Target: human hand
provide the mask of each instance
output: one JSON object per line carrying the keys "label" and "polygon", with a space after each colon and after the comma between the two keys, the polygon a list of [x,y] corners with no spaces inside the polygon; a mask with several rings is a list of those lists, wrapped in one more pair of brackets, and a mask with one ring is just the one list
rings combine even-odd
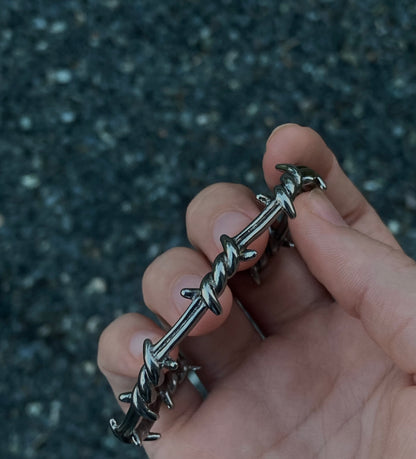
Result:
{"label": "human hand", "polygon": [[[261,274],[262,284],[256,287],[247,271],[241,271],[232,279],[221,298],[224,313],[218,317],[208,312],[180,348],[191,362],[203,366],[199,374],[210,394],[204,401],[189,382],[184,382],[175,394],[175,409],[162,408],[155,430],[162,432],[162,439],[145,445],[151,458],[319,458],[416,458],[416,378],[416,263],[407,257],[369,204],[344,174],[329,149],[314,131],[294,125],[285,125],[273,132],[268,142],[263,162],[266,183],[272,187],[279,182],[279,173],[273,166],[278,163],[305,164],[321,175],[328,187],[327,193],[316,190],[300,195],[295,201],[297,217],[288,223],[297,250],[282,248]],[[147,269],[143,278],[143,293],[146,305],[172,325],[190,303],[178,294],[183,287],[197,287],[201,278],[210,270],[210,263],[221,250],[219,235],[235,235],[259,213],[252,193],[241,185],[215,184],[202,191],[190,204],[187,214],[188,237],[195,249],[175,248],[161,255]],[[114,321],[103,333],[99,344],[98,363],[117,396],[133,387],[142,363],[141,352],[143,339],[149,337],[154,343],[164,332],[146,317],[138,314],[127,314]],[[267,337],[261,339],[232,298],[239,299]],[[251,245],[260,255],[268,240],[264,234]],[[246,262],[241,268],[250,267],[254,262]]]}

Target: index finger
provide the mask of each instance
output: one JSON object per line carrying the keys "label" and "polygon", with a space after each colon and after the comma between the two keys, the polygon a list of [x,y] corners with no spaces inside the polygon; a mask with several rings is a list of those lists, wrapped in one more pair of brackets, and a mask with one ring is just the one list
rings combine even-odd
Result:
{"label": "index finger", "polygon": [[279,163],[290,163],[308,166],[321,175],[327,185],[327,190],[326,194],[348,225],[369,236],[394,248],[400,248],[398,243],[372,207],[342,170],[335,156],[325,143],[318,133],[311,129],[294,124],[285,124],[275,129],[268,139],[263,160],[263,167],[265,179],[270,188],[279,183],[280,172],[275,169],[275,165]]}

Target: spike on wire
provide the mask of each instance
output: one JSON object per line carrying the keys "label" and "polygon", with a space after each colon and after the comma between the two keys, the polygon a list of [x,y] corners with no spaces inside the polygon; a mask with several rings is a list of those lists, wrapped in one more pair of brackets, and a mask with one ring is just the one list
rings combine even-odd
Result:
{"label": "spike on wire", "polygon": [[142,446],[142,443],[139,436],[136,432],[133,432],[131,435],[131,442],[136,446]]}
{"label": "spike on wire", "polygon": [[281,244],[283,247],[294,248],[295,248],[295,246],[294,242],[289,239],[284,239]]}
{"label": "spike on wire", "polygon": [[122,402],[126,403],[130,403],[132,399],[132,393],[130,392],[124,392],[126,393],[121,393],[119,396],[119,400]]}
{"label": "spike on wire", "polygon": [[202,367],[197,365],[192,365],[187,368],[191,371],[197,372],[197,371],[201,370]]}
{"label": "spike on wire", "polygon": [[316,180],[318,183],[319,188],[322,190],[326,190],[327,188],[326,184],[320,176],[318,176],[317,175]]}
{"label": "spike on wire", "polygon": [[173,400],[172,399],[169,393],[170,392],[164,391],[161,394],[162,398],[164,402],[169,409],[172,409],[174,406]]}
{"label": "spike on wire", "polygon": [[288,164],[280,163],[275,165],[275,169],[280,170],[286,172],[291,171],[295,169],[296,169],[296,167],[292,165]]}
{"label": "spike on wire", "polygon": [[240,256],[240,259],[243,261],[251,260],[257,256],[257,251],[253,250],[246,249]]}
{"label": "spike on wire", "polygon": [[162,364],[164,368],[174,371],[178,369],[178,362],[168,357],[166,358],[165,358]]}
{"label": "spike on wire", "polygon": [[153,441],[157,440],[161,438],[161,434],[159,433],[150,432],[144,440],[147,441]]}
{"label": "spike on wire", "polygon": [[197,288],[183,288],[180,293],[182,297],[192,300],[198,296],[200,294],[200,290]]}
{"label": "spike on wire", "polygon": [[265,206],[267,206],[272,200],[267,196],[263,194],[258,194],[257,193],[256,198],[257,201]]}

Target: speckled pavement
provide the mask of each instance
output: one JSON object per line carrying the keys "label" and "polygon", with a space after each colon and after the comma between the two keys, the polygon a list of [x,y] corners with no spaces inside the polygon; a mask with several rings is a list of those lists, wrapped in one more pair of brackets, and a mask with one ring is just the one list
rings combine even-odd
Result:
{"label": "speckled pavement", "polygon": [[276,125],[290,121],[312,126],[325,138],[354,182],[368,197],[408,253],[416,257],[416,2],[412,1],[351,0],[291,1],[146,1],[96,0],[40,1],[0,0],[0,310],[2,326],[0,336],[0,405],[3,422],[0,449],[1,458],[130,458],[145,457],[137,449],[118,443],[107,429],[107,420],[119,410],[95,362],[99,334],[114,317],[128,311],[144,311],[139,282],[147,263],[167,248],[185,243],[184,210],[194,194],[217,180],[243,183],[260,192],[265,190],[261,175],[261,159],[268,134]]}

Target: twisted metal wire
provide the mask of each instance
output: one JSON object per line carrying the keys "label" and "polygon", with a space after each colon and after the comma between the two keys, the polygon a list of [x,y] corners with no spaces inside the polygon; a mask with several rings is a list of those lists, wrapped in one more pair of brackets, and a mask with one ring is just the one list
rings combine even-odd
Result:
{"label": "twisted metal wire", "polygon": [[227,281],[237,272],[240,262],[253,258],[257,255],[256,251],[243,248],[232,238],[226,235],[222,235],[220,240],[224,250],[215,259],[212,265],[212,271],[206,274],[201,281],[199,288],[187,289],[182,289],[181,295],[192,300],[198,300],[204,303],[207,308],[217,315],[221,314],[222,308],[219,299],[227,285]]}
{"label": "twisted metal wire", "polygon": [[[251,259],[257,256],[257,252],[246,247],[264,231],[269,230],[275,241],[270,244],[268,249],[252,272],[254,279],[259,281],[259,273],[270,256],[283,243],[288,243],[287,217],[292,218],[296,216],[293,200],[300,193],[315,187],[326,188],[321,178],[310,169],[303,166],[280,164],[275,167],[284,172],[281,178],[281,183],[275,187],[273,198],[258,194],[257,199],[264,207],[260,215],[238,234],[232,238],[223,234],[220,239],[224,250],[214,260],[211,271],[204,276],[198,288],[186,288],[181,291],[181,295],[191,300],[191,304],[182,316],[160,341],[153,345],[149,339],[145,340],[143,346],[144,363],[139,373],[137,382],[132,391],[120,395],[120,400],[130,404],[128,411],[120,425],[114,419],[110,419],[110,425],[115,435],[124,442],[141,445],[143,440],[157,440],[161,434],[150,432],[151,427],[157,419],[161,404],[165,403],[169,409],[173,407],[172,396],[180,382],[185,379],[190,371],[197,369],[180,356],[176,362],[167,355],[186,336],[208,309],[217,315],[221,314],[222,308],[219,299],[227,285],[228,280],[237,273],[240,262]],[[276,221],[283,211],[283,216],[277,226]]]}

